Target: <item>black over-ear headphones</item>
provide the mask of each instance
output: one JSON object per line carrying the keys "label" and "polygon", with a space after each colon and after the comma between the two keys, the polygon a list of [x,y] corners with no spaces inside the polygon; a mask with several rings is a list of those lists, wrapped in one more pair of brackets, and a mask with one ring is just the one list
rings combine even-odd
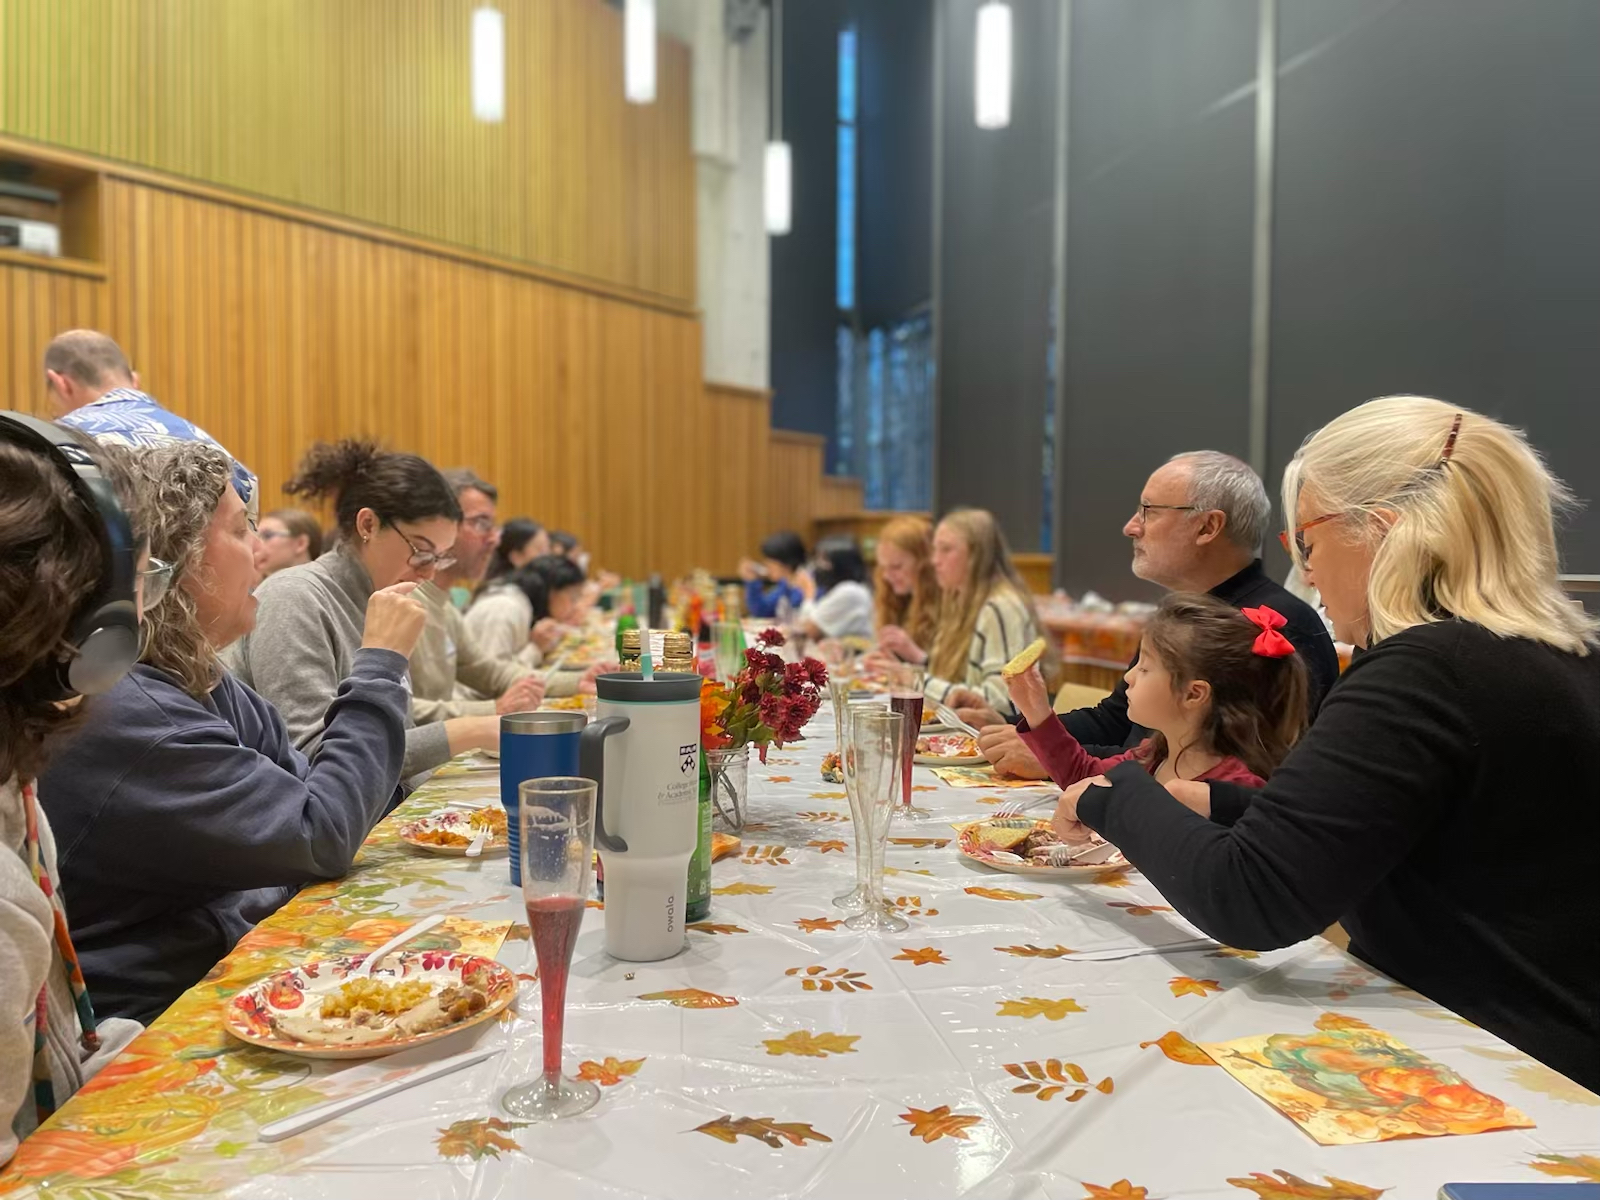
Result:
{"label": "black over-ear headphones", "polygon": [[51,459],[66,476],[95,521],[101,546],[103,566],[99,583],[74,614],[67,636],[70,652],[41,666],[31,679],[43,698],[60,699],[106,692],[123,677],[139,657],[140,642],[135,590],[138,548],[128,518],[112,486],[78,436],[66,428],[21,413],[0,411],[0,439]]}

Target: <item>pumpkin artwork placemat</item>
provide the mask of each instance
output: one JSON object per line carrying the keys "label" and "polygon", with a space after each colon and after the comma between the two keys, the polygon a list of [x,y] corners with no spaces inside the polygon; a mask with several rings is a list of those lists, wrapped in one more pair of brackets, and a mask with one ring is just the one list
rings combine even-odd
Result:
{"label": "pumpkin artwork placemat", "polygon": [[1259,1035],[1201,1047],[1218,1065],[1301,1127],[1321,1145],[1345,1145],[1403,1138],[1469,1134],[1535,1126],[1522,1112],[1474,1088],[1451,1069],[1356,1019],[1326,1014],[1314,1033]]}

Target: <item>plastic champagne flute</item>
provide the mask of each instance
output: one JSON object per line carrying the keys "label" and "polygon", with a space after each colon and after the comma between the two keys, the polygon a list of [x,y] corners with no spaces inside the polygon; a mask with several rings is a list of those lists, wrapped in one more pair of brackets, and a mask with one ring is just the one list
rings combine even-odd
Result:
{"label": "plastic champagne flute", "polygon": [[868,869],[865,881],[867,889],[861,912],[845,921],[847,929],[898,932],[908,929],[908,923],[886,905],[883,892],[886,841],[899,790],[900,774],[903,769],[903,749],[908,724],[903,714],[872,709],[852,714],[852,736],[844,767],[847,780],[853,780],[855,806],[861,811],[861,822],[856,831],[857,839],[866,843]]}
{"label": "plastic champagne flute", "polygon": [[541,997],[543,1072],[540,1078],[514,1086],[501,1097],[501,1108],[516,1118],[532,1121],[556,1120],[579,1115],[595,1105],[601,1093],[595,1083],[561,1075],[567,982],[575,944],[582,924],[591,880],[596,783],[582,778],[548,777],[526,780],[519,788],[523,896],[538,962]]}

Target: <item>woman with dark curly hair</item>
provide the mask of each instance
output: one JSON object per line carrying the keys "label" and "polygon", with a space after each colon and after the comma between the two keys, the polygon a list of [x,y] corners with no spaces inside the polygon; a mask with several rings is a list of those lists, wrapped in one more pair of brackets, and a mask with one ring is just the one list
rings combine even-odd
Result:
{"label": "woman with dark curly hair", "polygon": [[254,625],[257,539],[231,480],[227,456],[199,443],[178,443],[129,455],[139,506],[149,522],[152,552],[173,565],[170,589],[145,615],[148,636],[142,660],[120,683],[85,704],[84,721],[40,780],[40,799],[62,836],[61,873],[72,900],[71,929],[90,988],[104,1011],[149,1021],[198,980],[258,921],[275,910],[302,884],[344,875],[369,831],[397,796],[410,698],[405,683],[408,659],[426,616],[412,584],[374,592],[367,601],[362,644],[325,712],[323,737],[309,759],[298,751],[274,706],[224,670],[218,654]]}
{"label": "woman with dark curly hair", "polygon": [[[462,514],[453,488],[432,464],[413,454],[386,451],[372,442],[346,440],[312,446],[285,491],[308,498],[333,496],[340,537],[337,550],[309,563],[273,574],[261,585],[255,629],[233,646],[226,657],[229,668],[281,712],[297,748],[309,754],[325,734],[324,716],[361,645],[363,616],[373,593],[397,584],[431,581],[436,572],[455,565],[454,547]],[[407,728],[403,779],[434,769],[462,750],[498,748],[498,716],[492,714],[456,717]]]}
{"label": "woman with dark curly hair", "polygon": [[[78,719],[78,696],[93,687],[109,686],[131,660],[136,643],[139,544],[112,451],[94,448],[84,437],[16,414],[0,414],[0,847],[0,1165],[8,1161],[23,1138],[140,1031],[132,1021],[96,1020],[67,928],[51,824],[37,803],[34,781],[63,732]],[[108,611],[121,626],[109,634],[112,643],[124,637],[119,660],[102,659],[92,680],[85,677],[87,647],[106,627],[95,617]],[[145,577],[150,596],[159,584],[159,574]]]}

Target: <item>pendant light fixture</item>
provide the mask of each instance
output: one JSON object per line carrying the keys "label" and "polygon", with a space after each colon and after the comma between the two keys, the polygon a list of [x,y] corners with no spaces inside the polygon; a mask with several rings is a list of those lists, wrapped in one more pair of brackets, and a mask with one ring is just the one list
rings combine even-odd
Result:
{"label": "pendant light fixture", "polygon": [[475,9],[472,15],[471,38],[471,79],[473,116],[480,121],[499,122],[504,119],[505,85],[504,15],[491,5]]}
{"label": "pendant light fixture", "polygon": [[974,92],[976,125],[983,129],[1003,129],[1010,125],[1012,90],[1013,37],[1012,9],[1004,0],[987,0],[978,10],[976,20],[976,46]]}
{"label": "pendant light fixture", "polygon": [[764,172],[764,196],[765,226],[769,236],[784,236],[792,230],[792,161],[790,144],[783,140],[782,124],[783,0],[773,0],[769,33],[771,98],[770,137],[765,149]]}
{"label": "pendant light fixture", "polygon": [[655,102],[657,89],[657,41],[656,0],[625,0],[624,15],[625,95],[628,102],[636,104],[649,104]]}

